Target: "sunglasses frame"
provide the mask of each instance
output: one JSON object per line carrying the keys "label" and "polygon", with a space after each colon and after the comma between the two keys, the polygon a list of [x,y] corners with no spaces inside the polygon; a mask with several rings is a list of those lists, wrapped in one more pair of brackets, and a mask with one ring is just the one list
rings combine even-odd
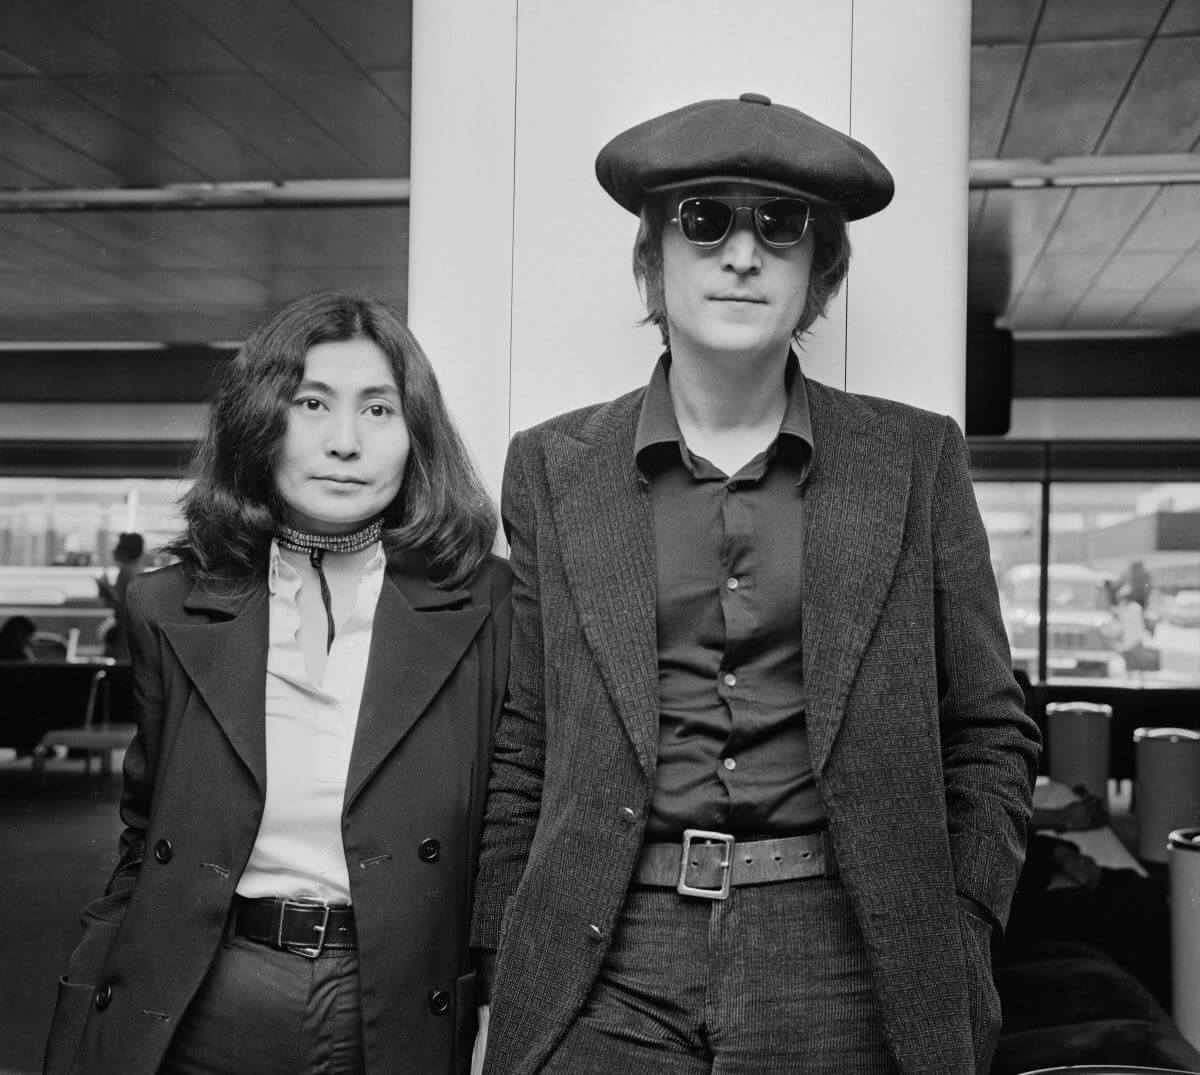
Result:
{"label": "sunglasses frame", "polygon": [[[695,247],[703,249],[714,249],[725,243],[732,231],[739,211],[745,209],[751,212],[755,234],[760,241],[769,248],[779,250],[788,249],[802,242],[808,231],[812,216],[812,205],[806,199],[793,195],[774,194],[758,196],[744,196],[734,199],[710,195],[690,195],[678,201],[675,216],[669,218],[668,223],[675,225],[686,242]],[[719,203],[732,211],[726,229],[717,240],[704,242],[689,238],[684,230],[681,220],[684,204],[695,201],[711,201]],[[791,201],[798,202],[805,206],[806,213],[804,225],[798,238],[787,242],[774,242],[766,238],[763,233],[759,213],[765,206],[778,201]]]}

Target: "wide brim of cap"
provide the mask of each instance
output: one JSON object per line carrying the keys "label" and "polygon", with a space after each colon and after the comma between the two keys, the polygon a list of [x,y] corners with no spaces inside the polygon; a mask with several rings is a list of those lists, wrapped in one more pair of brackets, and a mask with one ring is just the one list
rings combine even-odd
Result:
{"label": "wide brim of cap", "polygon": [[893,199],[894,182],[890,172],[865,145],[792,107],[771,103],[757,95],[746,95],[747,99],[717,99],[698,102],[638,124],[609,141],[596,157],[596,175],[602,186],[617,203],[637,214],[647,195],[695,183],[745,183],[785,189],[840,208],[850,221],[881,211]]}

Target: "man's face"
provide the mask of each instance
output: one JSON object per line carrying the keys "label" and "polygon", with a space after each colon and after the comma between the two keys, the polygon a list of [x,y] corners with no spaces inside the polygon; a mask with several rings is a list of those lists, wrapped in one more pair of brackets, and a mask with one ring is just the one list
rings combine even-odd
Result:
{"label": "man's face", "polygon": [[[766,245],[756,233],[751,211],[738,211],[729,235],[720,245],[710,248],[696,247],[684,239],[678,227],[668,223],[663,229],[663,269],[665,305],[672,346],[710,352],[741,353],[778,350],[785,351],[805,307],[813,253],[812,226],[799,244],[781,250]],[[664,215],[674,217],[678,201],[693,194],[720,197],[736,203],[740,197],[760,198],[773,192],[748,184],[681,191],[668,197]]]}

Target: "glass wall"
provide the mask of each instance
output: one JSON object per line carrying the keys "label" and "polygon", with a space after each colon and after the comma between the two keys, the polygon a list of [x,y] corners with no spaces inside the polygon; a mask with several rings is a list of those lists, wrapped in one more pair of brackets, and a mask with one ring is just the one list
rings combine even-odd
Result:
{"label": "glass wall", "polygon": [[[1048,478],[1044,481],[986,480],[977,477],[976,491],[989,537],[1015,667],[1025,672],[1032,682],[1104,682],[1126,686],[1200,686],[1200,482],[1086,481]],[[1041,515],[1043,501],[1050,508],[1044,528]]]}
{"label": "glass wall", "polygon": [[145,567],[150,568],[166,561],[156,549],[178,531],[180,523],[175,504],[183,483],[174,479],[0,478],[0,622],[16,614],[33,619],[42,645],[52,657],[56,648],[63,652],[72,630],[78,631],[77,651],[80,656],[98,655],[103,649],[103,634],[111,622],[111,608],[100,599],[99,578],[115,579],[112,553],[121,532],[141,533],[146,546]]}

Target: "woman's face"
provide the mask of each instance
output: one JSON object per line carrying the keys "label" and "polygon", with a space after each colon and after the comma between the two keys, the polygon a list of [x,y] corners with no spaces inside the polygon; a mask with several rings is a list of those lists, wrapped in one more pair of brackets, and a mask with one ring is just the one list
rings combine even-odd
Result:
{"label": "woman's face", "polygon": [[289,406],[287,431],[272,467],[276,488],[287,508],[290,525],[318,533],[348,532],[381,514],[397,495],[404,477],[410,443],[399,392],[387,358],[375,342],[364,338],[318,343],[307,352],[303,377]]}

